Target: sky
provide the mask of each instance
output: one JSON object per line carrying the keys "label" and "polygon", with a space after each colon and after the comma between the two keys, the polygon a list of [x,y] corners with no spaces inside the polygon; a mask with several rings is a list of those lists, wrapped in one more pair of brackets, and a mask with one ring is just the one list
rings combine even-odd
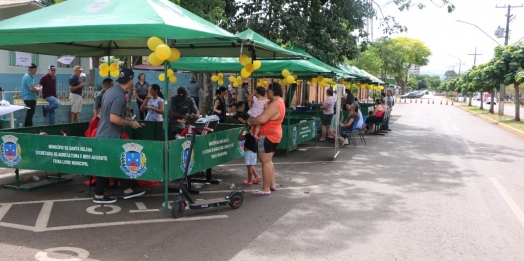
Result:
{"label": "sky", "polygon": [[[430,49],[432,53],[429,64],[421,68],[421,74],[444,75],[445,71],[454,69],[458,74],[460,61],[462,60],[461,75],[474,65],[474,56],[469,54],[475,53],[475,47],[478,53],[483,55],[477,56],[476,64],[487,63],[493,56],[493,50],[497,43],[474,26],[455,21],[459,20],[476,25],[500,44],[504,44],[504,38],[496,38],[494,33],[498,26],[506,27],[507,5],[518,6],[524,4],[524,0],[502,0],[498,1],[488,0],[451,0],[456,8],[454,12],[448,13],[445,7],[439,8],[428,0],[418,0],[427,6],[422,11],[414,7],[407,11],[400,12],[393,3],[382,8],[384,13],[394,16],[398,22],[407,26],[408,31],[404,33],[391,35],[390,37],[405,36],[423,41]],[[511,44],[524,37],[524,7],[520,8],[512,8],[511,13],[515,15],[514,21],[510,23],[510,36],[509,43]],[[378,21],[374,21],[373,39],[376,39],[384,35]],[[385,5],[390,0],[375,0],[380,4]],[[506,5],[506,8],[495,8],[497,7]],[[440,0],[434,0],[437,4]]]}

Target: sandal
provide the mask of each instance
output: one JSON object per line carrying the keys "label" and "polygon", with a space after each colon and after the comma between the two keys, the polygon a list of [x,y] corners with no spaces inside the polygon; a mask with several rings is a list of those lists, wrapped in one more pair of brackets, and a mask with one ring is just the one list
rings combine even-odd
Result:
{"label": "sandal", "polygon": [[273,187],[275,188],[270,188],[270,191],[278,191],[277,187]]}
{"label": "sandal", "polygon": [[326,140],[325,139],[323,140],[319,139],[318,142],[325,142]]}
{"label": "sandal", "polygon": [[255,191],[254,192],[253,190],[252,195],[257,196],[270,196],[271,194],[271,192],[265,192],[258,190]]}
{"label": "sandal", "polygon": [[258,184],[262,181],[260,180],[262,179],[258,178],[254,180],[253,179],[252,184]]}
{"label": "sandal", "polygon": [[245,186],[251,186],[254,184],[252,183],[251,183],[246,180],[244,180],[241,184]]}

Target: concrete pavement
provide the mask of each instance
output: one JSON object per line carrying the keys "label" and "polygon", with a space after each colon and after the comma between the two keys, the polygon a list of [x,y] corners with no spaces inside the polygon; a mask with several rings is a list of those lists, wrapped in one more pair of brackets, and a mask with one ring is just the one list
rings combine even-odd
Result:
{"label": "concrete pavement", "polygon": [[[281,151],[274,157],[279,190],[268,197],[246,195],[244,205],[238,210],[223,208],[220,214],[213,210],[187,211],[183,219],[175,221],[160,211],[135,213],[129,211],[143,208],[159,210],[163,197],[150,195],[161,192],[162,188],[147,188],[149,196],[129,201],[119,200],[113,207],[95,208],[86,196],[82,178],[76,176],[73,183],[30,193],[0,190],[0,251],[8,254],[0,256],[0,260],[47,260],[44,256],[55,258],[75,258],[79,260],[401,260],[522,260],[524,233],[524,179],[523,174],[524,138],[489,122],[452,106],[439,105],[435,104],[396,104],[390,125],[393,131],[385,136],[366,136],[367,146],[360,144],[356,149],[346,146],[337,159],[332,160],[333,150],[331,144],[319,143],[320,148],[313,148],[313,143],[302,146],[287,159]],[[245,177],[245,168],[240,160],[214,168],[215,176],[223,182],[218,186],[204,185],[198,199],[224,196],[231,182],[241,187],[240,183]],[[120,190],[109,190],[114,194],[121,194]]]}

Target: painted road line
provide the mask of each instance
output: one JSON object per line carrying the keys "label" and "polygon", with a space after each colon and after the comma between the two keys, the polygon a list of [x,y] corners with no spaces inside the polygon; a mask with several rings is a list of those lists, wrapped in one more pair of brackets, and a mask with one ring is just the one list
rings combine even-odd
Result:
{"label": "painted road line", "polygon": [[129,210],[129,213],[135,213],[152,212],[157,212],[161,210],[159,209],[147,209],[147,208],[143,202],[135,202],[136,206],[137,206],[138,210]]}
{"label": "painted road line", "polygon": [[524,213],[519,207],[513,200],[511,197],[495,177],[490,177],[490,179],[504,199],[518,219],[523,226],[524,226]]}
{"label": "painted road line", "polygon": [[459,131],[459,130],[453,123],[452,126],[453,126],[455,130]]}
{"label": "painted road line", "polygon": [[12,205],[10,204],[4,204],[0,205],[0,222],[6,214],[8,212]]}
{"label": "painted road line", "polygon": [[472,153],[476,153],[475,149],[473,148],[467,140],[462,137],[461,138],[466,145],[470,151]]}
{"label": "painted road line", "polygon": [[35,226],[35,230],[38,231],[42,231],[46,228],[49,221],[50,216],[53,205],[53,201],[45,201],[43,205],[37,219]]}
{"label": "painted road line", "polygon": [[[35,201],[21,202],[12,202],[0,203],[0,217],[2,217],[3,210],[4,206],[13,205],[34,204],[47,202],[48,201],[56,203],[57,202],[62,202],[85,201],[89,201],[93,198],[73,198],[71,199],[46,200]],[[318,188],[318,185],[310,185],[312,186],[292,187],[287,187],[277,188],[280,190],[293,190],[311,188]],[[223,193],[229,193],[234,190],[217,190],[215,191],[201,191],[198,193],[202,194]],[[151,197],[164,196],[164,194],[146,194],[140,197]],[[175,195],[179,195],[179,193],[168,193],[169,196]],[[244,190],[247,191],[253,191],[258,189],[252,190]],[[8,209],[4,210],[7,212]],[[244,164],[239,164],[244,166]]]}
{"label": "painted road line", "polygon": [[22,225],[10,223],[0,222],[0,226],[3,227],[13,228],[18,229],[31,231],[36,232],[42,232],[43,230],[36,231],[35,227],[31,226]]}
{"label": "painted road line", "polygon": [[[176,219],[172,218],[159,219],[149,220],[127,221],[117,222],[99,223],[80,225],[76,225],[56,227],[47,228],[45,231],[52,231],[67,230],[87,228],[92,228],[103,227],[123,225],[146,224],[156,223],[173,222],[193,221],[198,220],[206,220],[223,218],[227,218],[227,215],[214,215],[212,216],[190,217],[184,218],[180,218]],[[34,232],[39,232],[38,230]]]}
{"label": "painted road line", "polygon": [[[273,162],[274,165],[283,165],[281,164],[289,165],[306,164],[310,164],[335,163],[346,163],[349,161],[335,161],[325,160],[327,161],[323,161],[305,162]],[[222,165],[217,165],[217,167],[236,166],[245,166],[245,164],[220,164]],[[261,163],[257,163],[256,166],[261,165]],[[334,149],[332,146],[331,149]]]}

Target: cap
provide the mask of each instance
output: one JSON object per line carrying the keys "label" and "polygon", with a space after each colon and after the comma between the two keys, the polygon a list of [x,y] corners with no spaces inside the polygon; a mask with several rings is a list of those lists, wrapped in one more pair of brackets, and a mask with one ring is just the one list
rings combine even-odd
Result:
{"label": "cap", "polygon": [[48,70],[56,70],[56,66],[54,65],[49,65],[48,68]]}
{"label": "cap", "polygon": [[81,66],[78,65],[74,67],[73,70],[75,71],[79,70],[82,71],[83,70]]}
{"label": "cap", "polygon": [[31,63],[31,65],[27,68],[32,69],[36,69],[37,67],[38,66],[33,63]]}
{"label": "cap", "polygon": [[126,83],[133,79],[134,77],[134,72],[130,69],[129,69],[125,68],[127,69],[122,69],[120,72],[119,77],[116,81],[120,83]]}

